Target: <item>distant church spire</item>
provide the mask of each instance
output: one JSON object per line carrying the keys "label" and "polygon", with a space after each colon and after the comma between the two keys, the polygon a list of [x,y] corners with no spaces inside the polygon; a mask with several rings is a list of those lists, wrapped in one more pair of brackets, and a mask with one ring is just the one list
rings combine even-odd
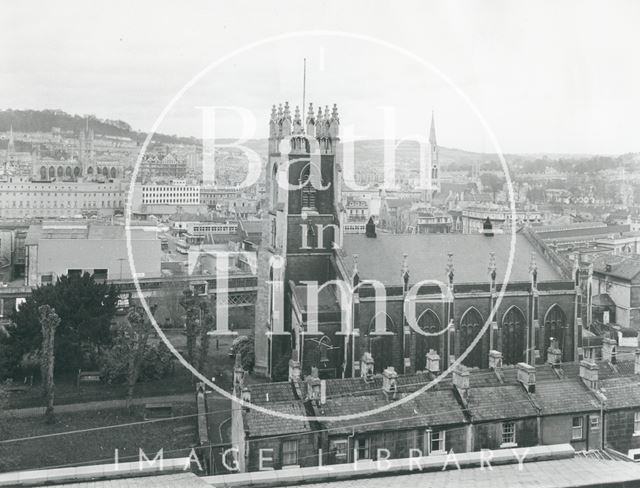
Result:
{"label": "distant church spire", "polygon": [[432,109],[432,115],[430,131],[429,140],[430,144],[435,145],[437,145],[436,136],[435,123],[434,116],[434,112]]}
{"label": "distant church spire", "polygon": [[10,128],[10,132],[8,144],[7,149],[7,154],[10,155],[14,153],[15,151],[15,146],[13,132],[13,128],[11,124]]}

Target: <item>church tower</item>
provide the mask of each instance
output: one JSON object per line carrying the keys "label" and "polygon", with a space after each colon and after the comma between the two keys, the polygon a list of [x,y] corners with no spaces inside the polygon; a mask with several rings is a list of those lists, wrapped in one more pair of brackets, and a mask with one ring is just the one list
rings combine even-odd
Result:
{"label": "church tower", "polygon": [[285,333],[291,329],[288,295],[295,284],[307,280],[324,282],[335,278],[332,262],[333,251],[341,240],[339,218],[336,208],[339,191],[340,169],[336,159],[338,148],[340,123],[337,106],[320,108],[316,114],[311,103],[304,118],[298,106],[291,114],[291,106],[286,102],[272,108],[269,123],[269,136],[266,172],[266,213],[263,217],[263,238],[258,254],[258,295],[256,304],[255,343],[256,364],[255,369],[257,374],[270,377],[279,358],[290,358],[291,339],[289,335],[272,335],[274,321],[279,320],[284,324]]}

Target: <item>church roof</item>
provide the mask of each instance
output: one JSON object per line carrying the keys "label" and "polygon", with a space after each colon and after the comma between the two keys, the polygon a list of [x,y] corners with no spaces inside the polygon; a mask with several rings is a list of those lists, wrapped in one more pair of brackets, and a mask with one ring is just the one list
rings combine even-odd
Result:
{"label": "church roof", "polygon": [[[454,283],[482,283],[488,281],[488,268],[490,252],[495,252],[498,284],[503,281],[509,257],[511,234],[497,234],[491,237],[480,234],[436,234],[414,235],[391,235],[381,234],[376,238],[368,238],[363,235],[346,234],[343,241],[344,263],[349,269],[353,262],[351,256],[357,253],[359,275],[361,279],[374,279],[386,284],[401,284],[401,272],[403,253],[407,254],[411,283],[429,279],[445,280],[445,268],[449,252],[453,253],[454,275]],[[562,280],[560,273],[537,251],[524,235],[517,234],[515,240],[515,249],[510,282],[526,282],[530,280],[529,272],[530,254],[535,251],[538,270],[538,281]]]}

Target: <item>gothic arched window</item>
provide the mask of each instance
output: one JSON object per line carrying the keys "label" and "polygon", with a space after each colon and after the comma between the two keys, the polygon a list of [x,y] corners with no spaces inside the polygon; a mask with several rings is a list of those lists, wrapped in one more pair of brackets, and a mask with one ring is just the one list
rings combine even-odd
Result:
{"label": "gothic arched window", "polygon": [[[460,325],[460,356],[469,348],[476,337],[483,327],[484,323],[483,319],[478,311],[474,308],[469,308],[462,317]],[[486,355],[488,361],[488,350],[485,352],[484,341],[481,339],[469,353],[465,358],[463,362],[467,367],[482,367]]]}
{"label": "gothic arched window", "polygon": [[[440,335],[429,335],[427,336],[415,333],[416,341],[416,345],[414,363],[416,372],[426,368],[426,356],[431,348],[440,354]],[[419,328],[426,333],[433,334],[437,334],[441,328],[441,324],[439,319],[435,313],[431,310],[427,309],[418,317],[417,322]]]}
{"label": "gothic arched window", "polygon": [[301,188],[301,205],[303,209],[316,209],[316,190],[313,186],[311,182],[311,165],[309,164],[305,166],[300,175],[299,183]]}
{"label": "gothic arched window", "polygon": [[567,325],[566,316],[560,307],[555,303],[547,312],[545,316],[544,327],[545,340],[544,345],[544,354],[545,360],[548,349],[551,343],[551,337],[557,340],[558,345],[564,356],[565,350],[564,352],[565,333]]}
{"label": "gothic arched window", "polygon": [[526,322],[523,314],[520,309],[514,306],[505,313],[502,319],[502,351],[504,364],[516,364],[524,360],[524,354],[526,346]]}

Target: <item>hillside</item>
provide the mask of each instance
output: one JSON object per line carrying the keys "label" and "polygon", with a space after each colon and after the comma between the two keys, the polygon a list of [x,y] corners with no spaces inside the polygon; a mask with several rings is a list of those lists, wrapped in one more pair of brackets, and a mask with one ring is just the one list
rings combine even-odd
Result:
{"label": "hillside", "polygon": [[[63,133],[67,132],[78,133],[87,126],[97,134],[101,135],[121,137],[128,137],[136,141],[141,142],[147,134],[133,130],[127,122],[119,120],[100,119],[94,116],[71,115],[61,110],[17,110],[7,109],[0,111],[0,132],[7,132],[12,125],[14,131],[21,132],[49,132],[55,127],[60,128]],[[154,141],[165,143],[173,143],[196,144],[196,139],[163,134],[154,134]]]}

